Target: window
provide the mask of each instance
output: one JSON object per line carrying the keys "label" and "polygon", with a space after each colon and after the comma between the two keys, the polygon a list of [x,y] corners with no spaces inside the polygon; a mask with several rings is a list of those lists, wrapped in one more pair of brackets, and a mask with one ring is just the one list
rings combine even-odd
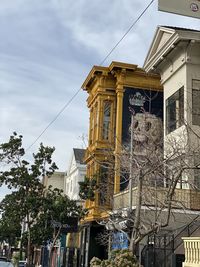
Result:
{"label": "window", "polygon": [[175,93],[166,100],[166,130],[167,134],[173,131],[183,125],[184,117],[184,87],[182,87]]}
{"label": "window", "polygon": [[94,128],[94,117],[93,110],[94,112],[93,107],[90,111],[90,129],[89,142],[90,146],[93,142],[93,138]]}
{"label": "window", "polygon": [[111,103],[110,101],[106,101],[104,102],[103,117],[103,132],[102,136],[104,140],[108,140],[109,138],[110,127],[111,115]]}
{"label": "window", "polygon": [[89,144],[93,144],[95,142],[97,133],[98,121],[98,105],[96,104],[95,106],[91,108],[90,113],[90,129]]}
{"label": "window", "polygon": [[199,170],[200,166],[200,157],[199,155],[195,155],[194,160],[194,165],[196,168],[194,170],[194,186],[198,189],[200,189],[200,168]]}
{"label": "window", "polygon": [[96,104],[94,110],[94,123],[93,121],[94,127],[94,132],[93,141],[96,141],[97,137],[97,133],[98,121],[98,104]]}
{"label": "window", "polygon": [[72,192],[72,180],[70,183],[70,192]]}
{"label": "window", "polygon": [[102,205],[103,205],[107,204],[109,188],[110,184],[109,186],[108,175],[108,165],[104,163],[104,165],[100,167],[99,174],[99,204]]}
{"label": "window", "polygon": [[200,189],[200,170],[199,169],[195,169],[194,172],[194,186],[199,189]]}
{"label": "window", "polygon": [[195,125],[199,125],[200,127],[200,80],[192,80],[192,124]]}

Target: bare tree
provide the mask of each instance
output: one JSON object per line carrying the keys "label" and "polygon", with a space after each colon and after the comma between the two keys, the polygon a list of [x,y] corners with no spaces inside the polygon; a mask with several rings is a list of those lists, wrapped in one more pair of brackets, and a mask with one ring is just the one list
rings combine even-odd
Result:
{"label": "bare tree", "polygon": [[[106,232],[107,240],[112,237],[114,231],[118,231],[125,232],[129,229],[129,249],[135,253],[136,247],[143,238],[153,233],[156,233],[170,225],[170,221],[175,214],[177,209],[185,211],[199,207],[190,205],[195,205],[189,197],[191,192],[195,195],[199,189],[199,182],[195,180],[195,173],[198,173],[200,168],[200,139],[197,133],[186,123],[174,133],[163,137],[163,132],[162,121],[154,115],[145,112],[141,114],[134,115],[133,124],[132,142],[133,148],[130,147],[130,142],[123,146],[120,155],[114,155],[119,157],[120,161],[121,181],[122,184],[127,184],[126,190],[133,193],[120,193],[118,197],[120,199],[116,205],[116,196],[113,204],[113,198],[109,199],[110,203],[114,205],[111,217],[108,211],[108,219],[98,223],[104,224],[111,230]],[[101,180],[100,185],[98,189],[99,195],[102,191],[105,198],[106,188],[113,186],[113,180],[105,181]],[[110,161],[109,163],[98,163],[110,170],[111,176],[115,170],[110,167],[115,165]],[[127,212],[120,212],[121,208],[126,208]],[[106,239],[101,236],[103,243]],[[132,183],[132,187],[130,189],[130,179]],[[128,201],[128,197],[133,199]],[[111,153],[107,150],[105,153]],[[132,177],[129,176],[131,171]]]}
{"label": "bare tree", "polygon": [[[129,249],[135,252],[138,244],[145,237],[153,233],[157,233],[162,229],[164,229],[172,223],[172,218],[176,215],[176,211],[181,209],[183,213],[191,209],[199,209],[191,198],[191,193],[195,198],[200,188],[200,181],[195,178],[199,175],[200,163],[200,138],[198,134],[189,123],[184,122],[177,130],[167,135],[163,136],[163,128],[161,119],[147,112],[133,114],[132,128],[130,126],[130,138],[127,143],[122,145],[121,153],[113,155],[113,149],[104,149],[104,161],[100,161],[94,155],[94,161],[99,165],[99,169],[107,170],[107,176],[103,178],[99,174],[98,185],[96,192],[104,197],[104,204],[106,199],[109,203],[112,210],[109,211],[105,205],[100,205],[101,211],[108,212],[108,217],[104,220],[99,220],[98,223],[103,224],[110,230],[98,238],[104,243],[111,239],[114,231],[128,232],[129,245]],[[114,156],[119,158],[120,166],[121,184],[124,190],[117,195],[110,194],[113,188],[114,179],[109,177],[114,177],[115,167],[114,160]]]}
{"label": "bare tree", "polygon": [[[120,155],[121,169],[125,173],[133,173],[129,177],[129,194],[122,194],[118,197],[120,201],[119,205],[114,204],[114,209],[128,207],[128,215],[125,216],[117,214],[112,224],[115,229],[119,231],[121,227],[116,227],[116,222],[124,220],[119,218],[121,216],[126,218],[126,222],[131,232],[129,239],[130,243],[129,248],[131,251],[135,251],[137,244],[146,236],[153,233],[157,233],[162,229],[169,226],[172,215],[176,209],[181,209],[186,210],[191,208],[191,201],[188,197],[191,189],[195,195],[199,187],[198,181],[195,181],[195,173],[198,172],[200,164],[200,139],[197,133],[194,132],[190,126],[186,123],[175,133],[165,136],[164,141],[162,135],[163,129],[161,120],[154,115],[145,112],[142,114],[136,114],[133,119],[132,132],[131,136],[132,140],[132,147],[123,149]],[[129,197],[129,203],[131,206],[127,207],[127,199],[128,195]],[[126,202],[125,206],[123,202]]]}

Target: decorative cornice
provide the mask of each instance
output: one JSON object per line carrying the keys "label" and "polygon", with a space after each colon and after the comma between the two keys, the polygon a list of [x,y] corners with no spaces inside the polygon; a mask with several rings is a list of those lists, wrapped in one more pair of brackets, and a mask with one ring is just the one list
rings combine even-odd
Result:
{"label": "decorative cornice", "polygon": [[137,65],[133,64],[126,63],[113,61],[109,66],[109,70],[112,71],[118,69],[122,69],[131,70],[133,71],[137,69]]}
{"label": "decorative cornice", "polygon": [[113,61],[110,65],[109,67],[97,66],[93,66],[93,67],[89,73],[87,77],[81,87],[84,90],[89,91],[90,89],[91,84],[93,83],[98,74],[104,76],[109,74],[107,73],[112,73],[118,70],[125,70],[134,71],[137,69],[137,65],[133,64],[126,63]]}
{"label": "decorative cornice", "polygon": [[101,74],[103,73],[104,75],[109,72],[109,68],[107,67],[97,66],[93,66],[93,67],[89,73],[81,87],[84,90],[88,90],[89,87],[93,81],[95,79],[96,75]]}

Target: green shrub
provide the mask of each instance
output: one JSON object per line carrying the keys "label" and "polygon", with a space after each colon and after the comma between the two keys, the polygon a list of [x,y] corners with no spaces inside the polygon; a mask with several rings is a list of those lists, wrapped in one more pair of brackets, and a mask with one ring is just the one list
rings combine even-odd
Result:
{"label": "green shrub", "polygon": [[139,266],[137,260],[137,259],[133,254],[133,253],[128,250],[117,250],[112,252],[111,257],[109,260],[101,260],[95,257],[90,261],[90,267],[137,267]]}

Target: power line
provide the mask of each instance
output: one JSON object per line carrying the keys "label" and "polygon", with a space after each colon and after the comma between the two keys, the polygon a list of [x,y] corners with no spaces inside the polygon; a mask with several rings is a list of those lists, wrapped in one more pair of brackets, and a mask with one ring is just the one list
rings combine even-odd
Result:
{"label": "power line", "polygon": [[[99,65],[101,66],[113,52],[119,45],[132,29],[135,25],[141,18],[146,12],[151,5],[153,4],[154,0],[151,0],[151,1],[141,13],[137,18],[131,25],[120,39],[114,46],[101,62]],[[44,129],[38,136],[34,141],[26,150],[26,151],[30,149],[40,138],[46,131],[57,119],[70,104],[73,100],[78,94],[81,90],[81,88],[79,88],[66,104],[63,106],[57,114],[52,120]]]}
{"label": "power line", "polygon": [[26,150],[26,151],[30,149],[39,139],[46,131],[57,119],[61,114],[69,105],[78,94],[80,92],[81,88],[71,97],[71,98],[61,109],[54,118],[44,129],[34,141]]}
{"label": "power line", "polygon": [[121,38],[115,45],[107,55],[101,62],[100,64],[101,66],[112,53],[122,41],[125,38],[135,25],[145,13],[152,4],[153,4],[154,0],[152,0],[143,11],[138,17],[127,30],[125,33]]}

